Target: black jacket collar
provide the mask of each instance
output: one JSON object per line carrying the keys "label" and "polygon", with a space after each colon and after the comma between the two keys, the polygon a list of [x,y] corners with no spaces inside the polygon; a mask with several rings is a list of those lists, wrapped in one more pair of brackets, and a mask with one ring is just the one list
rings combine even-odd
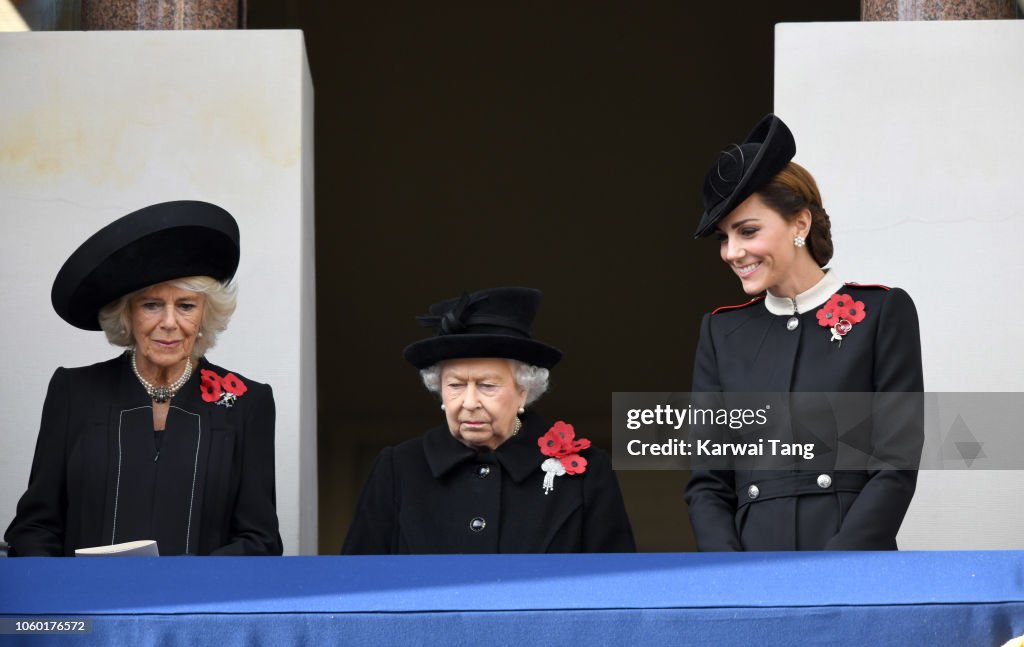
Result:
{"label": "black jacket collar", "polygon": [[468,461],[485,462],[498,461],[516,483],[521,482],[534,472],[539,472],[541,463],[547,458],[540,452],[537,440],[551,427],[540,416],[532,412],[527,412],[520,416],[523,426],[519,433],[508,440],[492,452],[478,452],[464,445],[452,436],[446,423],[427,431],[422,444],[432,475],[436,478],[440,478],[454,468]]}

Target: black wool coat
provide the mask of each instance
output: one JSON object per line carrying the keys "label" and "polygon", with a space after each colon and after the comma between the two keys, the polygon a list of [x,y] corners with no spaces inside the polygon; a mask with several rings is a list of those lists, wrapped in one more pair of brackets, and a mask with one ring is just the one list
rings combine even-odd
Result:
{"label": "black wool coat", "polygon": [[[863,302],[865,317],[837,344],[828,328],[818,325],[819,304],[798,315],[798,326],[786,325],[795,314],[772,315],[761,298],[740,307],[704,315],[693,375],[693,392],[789,392],[788,398],[805,403],[826,398],[823,392],[864,392],[877,401],[891,393],[915,394],[897,397],[898,407],[866,412],[858,433],[865,456],[857,469],[848,469],[850,461],[841,461],[842,470],[836,470],[837,450],[823,452],[807,465],[780,471],[764,470],[761,457],[735,458],[734,469],[702,468],[698,460],[684,493],[699,550],[709,551],[764,550],[870,550],[897,549],[896,536],[916,488],[916,466],[923,440],[922,371],[918,318],[911,298],[902,290],[874,286],[835,283],[837,292]],[[793,414],[781,432],[784,441],[815,442],[819,448],[841,446],[827,416]],[[886,469],[895,465],[910,469]]]}
{"label": "black wool coat", "polygon": [[363,491],[342,551],[346,554],[552,553],[585,552],[634,552],[634,539],[615,475],[606,454],[594,447],[580,453],[588,462],[585,473],[555,477],[553,490],[545,495],[541,465],[547,457],[540,452],[537,441],[551,427],[536,414],[530,411],[522,415],[523,429],[492,452],[478,452],[457,441],[444,424],[419,437],[385,450],[378,456]]}
{"label": "black wool coat", "polygon": [[171,401],[166,426],[159,440],[153,430],[152,402],[132,372],[127,353],[112,360],[82,368],[59,368],[50,380],[27,490],[18,503],[16,514],[5,535],[14,556],[71,556],[75,549],[145,539],[157,539],[160,555],[281,555],[282,549],[275,504],[274,443],[275,406],[270,386],[238,376],[248,388],[230,408],[203,400],[200,391],[201,370],[212,370],[223,378],[229,372],[201,358],[192,376]]}

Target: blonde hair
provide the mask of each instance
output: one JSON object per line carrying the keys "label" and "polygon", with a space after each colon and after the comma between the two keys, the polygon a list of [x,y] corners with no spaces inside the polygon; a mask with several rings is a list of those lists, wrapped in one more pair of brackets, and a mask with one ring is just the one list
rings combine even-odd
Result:
{"label": "blonde hair", "polygon": [[[197,337],[192,350],[192,358],[197,359],[202,356],[215,345],[219,334],[226,329],[237,304],[237,284],[233,279],[223,283],[209,276],[192,276],[165,282],[175,287],[204,294],[204,303],[203,316],[199,331],[203,334]],[[147,287],[125,295],[101,308],[99,315],[99,323],[109,342],[114,346],[127,347],[134,345],[131,321],[131,299],[154,286]]]}

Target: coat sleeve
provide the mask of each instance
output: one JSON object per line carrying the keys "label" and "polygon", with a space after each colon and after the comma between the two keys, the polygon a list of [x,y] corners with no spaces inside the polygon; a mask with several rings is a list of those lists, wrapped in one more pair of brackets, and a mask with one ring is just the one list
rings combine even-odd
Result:
{"label": "coat sleeve", "polygon": [[69,393],[66,368],[56,370],[50,381],[43,408],[42,418],[30,474],[28,487],[17,505],[16,516],[6,531],[5,539],[10,546],[10,556],[60,556],[64,554],[64,545],[67,505],[66,470],[67,442],[69,415]]}
{"label": "coat sleeve", "polygon": [[833,550],[870,549],[891,549],[916,488],[917,470],[923,444],[923,375],[918,317],[912,300],[903,290],[893,289],[887,296],[880,313],[874,356],[875,403],[872,450],[868,473],[869,479],[843,520],[840,530],[825,547]]}
{"label": "coat sleeve", "polygon": [[590,451],[588,454],[587,477],[584,481],[584,496],[583,552],[599,552],[603,553],[624,552],[635,552],[636,548],[634,538],[617,479],[607,455],[601,451]]}
{"label": "coat sleeve", "polygon": [[211,551],[210,555],[281,555],[283,551],[276,510],[275,451],[275,424],[276,412],[272,391],[270,385],[260,385],[258,390],[254,385],[244,397],[249,399],[244,425],[243,444],[241,448],[241,475],[238,493],[233,508],[230,523],[230,543]]}
{"label": "coat sleeve", "polygon": [[351,524],[341,552],[348,555],[359,554],[393,554],[398,551],[393,541],[397,531],[397,520],[398,508],[396,494],[393,449],[389,447],[384,449],[377,457],[362,492]]}
{"label": "coat sleeve", "polygon": [[[735,473],[730,470],[702,469],[695,460],[692,464],[691,475],[684,492],[684,498],[689,508],[689,514],[698,550],[703,551],[742,551],[743,547],[735,529],[735,516],[737,505],[735,490]],[[705,314],[701,326],[700,336],[694,366],[692,392],[718,392],[722,390],[718,373],[716,354],[710,330],[712,314]]]}

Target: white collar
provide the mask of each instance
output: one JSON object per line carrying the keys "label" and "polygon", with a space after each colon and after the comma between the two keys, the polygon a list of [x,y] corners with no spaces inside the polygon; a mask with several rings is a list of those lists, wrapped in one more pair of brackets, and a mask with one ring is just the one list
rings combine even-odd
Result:
{"label": "white collar", "polygon": [[812,287],[806,291],[797,295],[795,299],[775,296],[768,292],[765,298],[765,306],[773,315],[785,315],[802,314],[820,306],[827,302],[829,298],[839,290],[844,284],[833,271],[826,270],[824,277]]}

